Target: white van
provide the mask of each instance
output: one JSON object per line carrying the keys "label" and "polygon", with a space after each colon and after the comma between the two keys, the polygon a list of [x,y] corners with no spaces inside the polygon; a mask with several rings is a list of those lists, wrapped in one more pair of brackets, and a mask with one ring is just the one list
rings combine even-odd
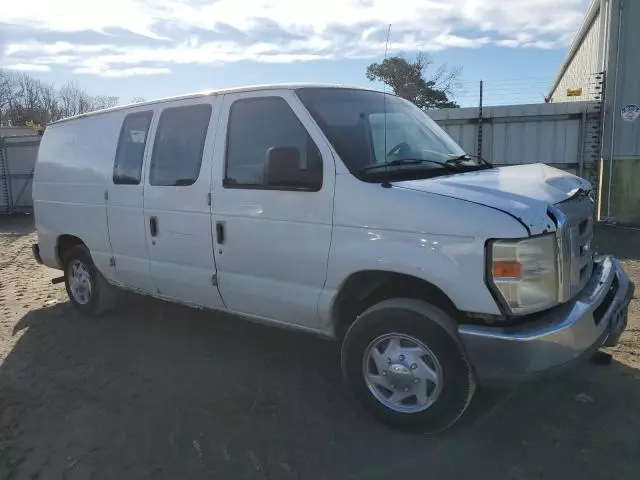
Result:
{"label": "white van", "polygon": [[593,255],[593,202],[589,182],[542,164],[495,168],[466,154],[425,113],[401,98],[370,90],[328,86],[278,85],[225,90],[119,107],[66,119],[48,126],[41,143],[33,187],[38,244],[33,246],[36,259],[62,271],[70,300],[84,314],[98,314],[113,306],[123,289],[198,307],[229,312],[254,320],[303,330],[342,341],[342,374],[358,400],[379,419],[397,428],[436,432],[454,423],[466,410],[478,382],[520,380],[570,363],[604,345],[615,345],[626,325],[627,307],[635,288],[614,257]]}

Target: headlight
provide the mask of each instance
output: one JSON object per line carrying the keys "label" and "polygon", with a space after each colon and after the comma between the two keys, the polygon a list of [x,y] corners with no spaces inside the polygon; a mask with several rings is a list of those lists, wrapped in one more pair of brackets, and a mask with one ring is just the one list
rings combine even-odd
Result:
{"label": "headlight", "polygon": [[501,296],[511,313],[520,315],[540,311],[553,306],[557,303],[558,283],[556,241],[554,233],[527,239],[514,241],[508,240],[493,240],[489,246],[491,254],[489,269],[489,279],[496,293]]}

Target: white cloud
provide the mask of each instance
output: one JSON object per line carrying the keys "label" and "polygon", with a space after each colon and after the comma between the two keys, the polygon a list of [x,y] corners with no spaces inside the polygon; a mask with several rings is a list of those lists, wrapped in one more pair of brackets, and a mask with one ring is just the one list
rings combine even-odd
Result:
{"label": "white cloud", "polygon": [[45,72],[50,71],[50,67],[47,65],[36,64],[20,63],[8,65],[4,67],[10,70],[24,71],[33,72]]}
{"label": "white cloud", "polygon": [[90,67],[80,67],[73,70],[73,73],[82,74],[88,74],[111,78],[118,78],[136,76],[147,76],[168,74],[172,72],[170,69],[165,67],[159,67],[155,68],[151,67],[137,67],[121,69],[114,69],[103,67],[104,68],[96,67],[98,68]]}
{"label": "white cloud", "polygon": [[444,33],[436,36],[436,43],[445,47],[477,48],[487,44],[491,43],[491,38],[487,36],[475,38],[467,38],[454,35],[448,33]]}
{"label": "white cloud", "polygon": [[[53,31],[78,40],[43,42],[14,39],[9,41],[4,50],[4,62],[16,64],[37,64],[36,68],[50,65],[71,68],[74,72],[104,76],[151,75],[169,73],[173,64],[218,64],[246,60],[275,63],[347,58],[373,58],[384,53],[387,25],[392,23],[389,52],[424,50],[433,52],[451,48],[477,48],[491,44],[513,48],[553,48],[569,43],[582,18],[588,0],[407,0],[329,0],[315,1],[293,0],[219,0],[212,2],[197,0],[111,0],[107,3],[70,0],[32,0],[28,2],[11,1],[2,7],[3,22],[38,33],[46,32],[50,38]],[[82,35],[88,31],[99,32],[103,41],[92,44],[82,40]]]}
{"label": "white cloud", "polygon": [[113,48],[109,45],[102,45],[98,44],[90,45],[77,45],[66,42],[57,42],[50,44],[44,44],[36,42],[27,42],[29,43],[15,44],[11,44],[6,48],[5,55],[12,55],[25,52],[34,52],[43,53],[51,55],[57,55],[70,52],[77,53],[96,53]]}
{"label": "white cloud", "polygon": [[111,0],[104,2],[73,0],[33,0],[28,2],[20,1],[14,1],[4,2],[2,9],[2,19],[4,23],[31,27],[48,31],[61,32],[76,32],[88,30],[99,31],[115,27],[153,38],[160,37],[151,31],[157,12],[153,1]]}

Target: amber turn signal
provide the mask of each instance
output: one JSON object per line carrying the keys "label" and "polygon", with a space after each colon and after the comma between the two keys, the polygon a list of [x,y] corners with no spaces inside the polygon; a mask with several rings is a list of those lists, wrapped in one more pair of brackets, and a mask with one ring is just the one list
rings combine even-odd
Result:
{"label": "amber turn signal", "polygon": [[493,267],[492,270],[494,279],[503,278],[514,278],[519,279],[522,275],[522,266],[520,263],[511,261],[499,261],[493,263]]}

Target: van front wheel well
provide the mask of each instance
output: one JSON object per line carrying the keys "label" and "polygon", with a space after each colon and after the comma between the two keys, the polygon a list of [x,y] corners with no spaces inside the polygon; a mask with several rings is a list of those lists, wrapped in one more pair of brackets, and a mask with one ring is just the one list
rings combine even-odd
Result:
{"label": "van front wheel well", "polygon": [[332,310],[335,333],[337,338],[343,338],[350,326],[360,314],[372,306],[384,300],[395,298],[412,298],[422,300],[442,310],[455,319],[459,317],[459,312],[447,295],[439,288],[427,281],[408,275],[398,273],[381,271],[363,271],[351,275],[343,284],[338,294]]}
{"label": "van front wheel well", "polygon": [[71,249],[77,246],[86,246],[82,240],[76,236],[64,234],[59,237],[57,243],[56,251],[58,263],[62,269],[64,266],[65,258]]}

